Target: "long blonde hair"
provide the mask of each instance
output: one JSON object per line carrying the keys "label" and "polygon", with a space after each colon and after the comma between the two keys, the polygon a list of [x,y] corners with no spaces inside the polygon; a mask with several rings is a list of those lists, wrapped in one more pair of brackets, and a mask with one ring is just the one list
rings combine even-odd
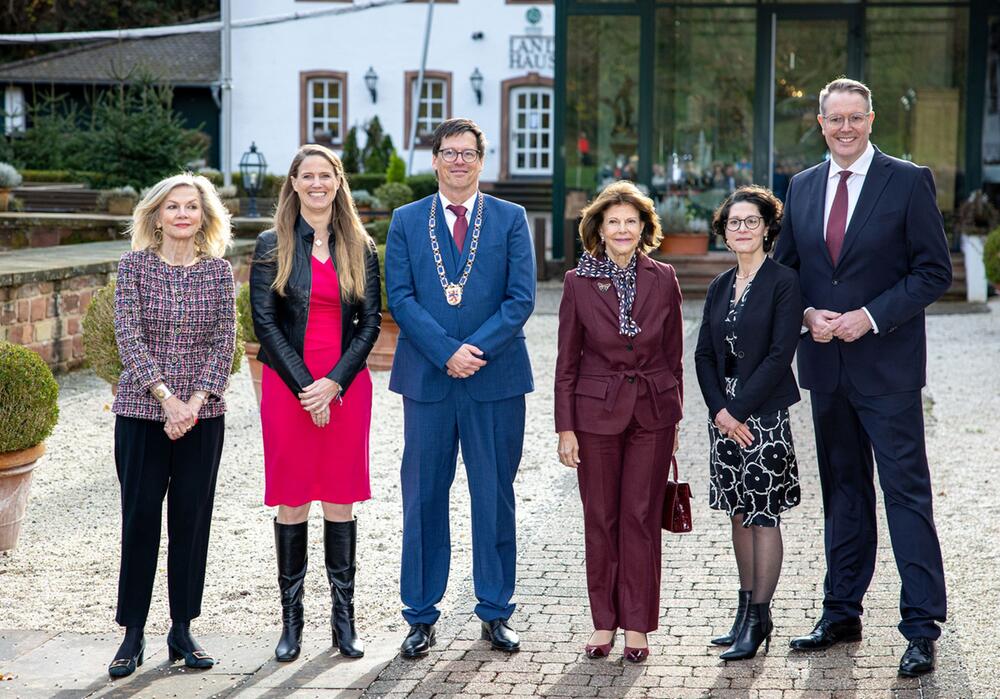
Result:
{"label": "long blonde hair", "polygon": [[309,156],[320,156],[330,162],[339,185],[333,204],[332,235],[334,242],[334,259],[340,286],[341,297],[346,300],[355,300],[364,297],[366,282],[366,251],[374,249],[374,243],[364,227],[356,210],[342,163],[337,155],[323,145],[307,144],[299,148],[291,163],[280,193],[274,218],[277,237],[277,247],[276,251],[277,273],[271,288],[283,297],[290,276],[297,247],[295,225],[300,212],[300,200],[292,185],[292,178],[297,176],[302,161]]}
{"label": "long blonde hair", "polygon": [[202,209],[202,225],[195,235],[195,245],[197,254],[202,257],[223,257],[227,249],[232,243],[231,215],[219,198],[212,183],[205,177],[187,172],[163,179],[152,186],[135,208],[126,233],[131,237],[132,250],[158,249],[162,242],[162,234],[156,225],[160,207],[174,189],[181,186],[192,186],[198,191]]}

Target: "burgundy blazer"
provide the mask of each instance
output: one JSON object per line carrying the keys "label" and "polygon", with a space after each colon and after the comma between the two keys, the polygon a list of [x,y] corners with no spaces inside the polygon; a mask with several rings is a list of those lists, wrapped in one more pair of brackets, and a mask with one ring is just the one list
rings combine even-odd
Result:
{"label": "burgundy blazer", "polygon": [[555,431],[582,431],[606,435],[622,433],[634,417],[644,429],[653,430],[674,426],[681,419],[683,398],[682,373],[683,329],[680,288],[673,267],[640,255],[637,265],[636,297],[631,315],[641,330],[633,339],[619,334],[619,300],[610,279],[578,277],[573,269],[566,273],[559,315],[558,348],[555,377]]}

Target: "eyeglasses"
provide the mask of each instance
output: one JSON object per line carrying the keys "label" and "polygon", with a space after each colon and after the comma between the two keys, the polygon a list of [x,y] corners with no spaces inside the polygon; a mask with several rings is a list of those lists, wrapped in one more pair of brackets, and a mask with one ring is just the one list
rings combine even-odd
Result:
{"label": "eyeglasses", "polygon": [[761,225],[763,221],[763,218],[759,216],[749,216],[743,219],[733,218],[728,219],[726,223],[726,228],[730,231],[735,232],[739,230],[742,224],[745,224],[746,228],[751,231],[758,229]]}
{"label": "eyeglasses", "polygon": [[856,128],[863,126],[866,123],[871,112],[857,113],[852,114],[847,117],[843,115],[823,115],[824,122],[833,128],[838,129],[844,125],[845,120],[849,122],[850,126]]}
{"label": "eyeglasses", "polygon": [[460,155],[462,160],[466,163],[472,163],[479,159],[480,153],[478,149],[468,149],[460,151],[450,148],[439,150],[438,155],[446,162],[450,163],[455,162]]}

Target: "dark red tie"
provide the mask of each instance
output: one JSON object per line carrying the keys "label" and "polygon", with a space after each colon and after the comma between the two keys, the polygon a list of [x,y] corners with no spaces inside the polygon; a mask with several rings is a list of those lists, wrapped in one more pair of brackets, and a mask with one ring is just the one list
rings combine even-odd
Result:
{"label": "dark red tie", "polygon": [[464,242],[468,229],[468,223],[465,217],[467,210],[464,206],[456,205],[448,205],[447,209],[453,212],[457,218],[453,228],[453,237],[456,245],[460,252],[463,248]]}
{"label": "dark red tie", "polygon": [[847,170],[842,170],[839,174],[840,178],[828,219],[826,235],[826,242],[832,261],[836,265],[842,248],[846,232],[848,209],[848,197],[847,182],[852,173]]}

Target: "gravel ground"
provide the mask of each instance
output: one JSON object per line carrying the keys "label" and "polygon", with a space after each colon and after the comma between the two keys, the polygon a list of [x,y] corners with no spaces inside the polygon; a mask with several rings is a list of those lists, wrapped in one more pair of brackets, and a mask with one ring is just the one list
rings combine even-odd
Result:
{"label": "gravel ground", "polygon": [[[928,316],[928,387],[925,392],[928,448],[935,488],[935,513],[945,558],[950,611],[939,653],[949,660],[930,686],[976,687],[974,696],[1000,696],[995,650],[1000,644],[1000,591],[995,578],[1000,564],[1000,518],[995,517],[1000,476],[1000,446],[987,418],[1000,412],[1000,299],[990,302],[991,313]],[[0,557],[1,628],[66,630],[117,634],[114,617],[119,545],[118,489],[112,455],[113,418],[108,387],[87,371],[61,377],[61,419],[36,476],[19,549]],[[195,627],[199,634],[268,635],[279,623],[270,509],[262,505],[263,473],[259,423],[246,368],[230,387],[227,438],[217,493],[203,612]],[[359,567],[357,611],[364,636],[403,630],[397,601],[401,514],[398,473],[401,450],[401,400],[387,391],[388,373],[374,374],[375,398],[371,464],[373,499],[359,506]],[[527,326],[537,391],[529,396],[524,456],[517,482],[519,538],[523,546],[565,497],[576,497],[573,475],[557,465],[552,427],[552,374],[555,356],[558,285],[546,284],[541,290],[537,311]],[[461,463],[452,494],[453,555],[450,587],[441,609],[453,617],[471,612],[473,606],[467,488]],[[319,508],[313,511],[306,614],[309,627],[324,628],[330,608],[323,571]],[[688,381],[689,410],[682,432],[681,463],[703,463],[702,402]],[[814,470],[814,450],[806,400],[793,409],[802,470]],[[163,633],[168,626],[163,544],[149,623],[149,631]],[[898,578],[890,557],[882,555],[872,594],[897,595]],[[789,574],[798,545],[792,538],[819,535],[821,523],[800,521],[788,534]],[[699,300],[686,304],[688,353],[694,349],[691,335],[701,308]],[[899,639],[890,652],[902,651]]]}

